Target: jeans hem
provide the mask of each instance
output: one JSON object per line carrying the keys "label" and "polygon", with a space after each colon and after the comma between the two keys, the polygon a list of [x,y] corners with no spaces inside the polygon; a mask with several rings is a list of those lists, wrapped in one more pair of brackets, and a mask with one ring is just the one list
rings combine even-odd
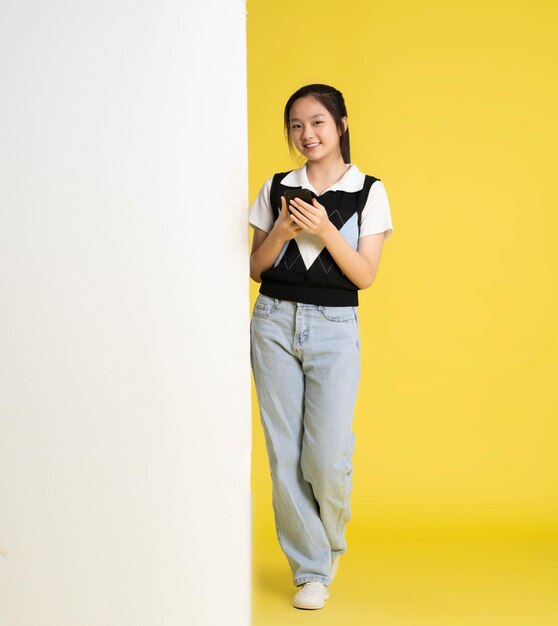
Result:
{"label": "jeans hem", "polygon": [[311,575],[309,576],[304,576],[294,579],[294,585],[297,586],[303,585],[305,583],[314,581],[323,583],[325,585],[329,585],[331,581],[330,582],[330,577],[319,575]]}

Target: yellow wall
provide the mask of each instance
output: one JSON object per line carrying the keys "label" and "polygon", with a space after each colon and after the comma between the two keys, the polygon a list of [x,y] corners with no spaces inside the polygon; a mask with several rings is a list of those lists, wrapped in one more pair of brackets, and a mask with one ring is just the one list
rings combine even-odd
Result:
{"label": "yellow wall", "polygon": [[[299,166],[290,159],[282,129],[282,110],[290,93],[311,81],[332,84],[343,92],[348,107],[353,159],[360,169],[383,180],[390,199],[395,232],[385,246],[375,285],[360,294],[362,379],[354,426],[356,437],[351,524],[386,525],[439,523],[481,525],[551,524],[558,521],[557,420],[557,268],[556,113],[558,109],[554,45],[558,4],[554,2],[450,2],[444,1],[334,2],[249,0],[247,4],[250,191],[251,202],[265,179],[273,173]],[[268,466],[254,391],[253,479],[255,524],[273,524]],[[252,302],[259,286],[252,282]]]}

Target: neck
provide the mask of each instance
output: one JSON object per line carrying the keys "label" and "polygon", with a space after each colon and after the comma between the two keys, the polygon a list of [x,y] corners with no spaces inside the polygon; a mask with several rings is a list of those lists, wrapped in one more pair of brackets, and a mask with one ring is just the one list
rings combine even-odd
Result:
{"label": "neck", "polygon": [[341,154],[331,157],[326,161],[322,160],[316,161],[312,161],[308,160],[306,164],[307,172],[308,177],[320,181],[327,181],[333,179],[337,179],[343,175],[347,169],[347,165],[345,164]]}

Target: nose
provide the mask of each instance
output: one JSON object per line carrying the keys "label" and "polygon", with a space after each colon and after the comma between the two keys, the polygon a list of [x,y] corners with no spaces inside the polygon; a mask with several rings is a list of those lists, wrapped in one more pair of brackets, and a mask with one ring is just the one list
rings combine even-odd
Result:
{"label": "nose", "polygon": [[313,131],[313,127],[311,125],[309,126],[304,126],[302,136],[302,140],[305,141],[314,137]]}

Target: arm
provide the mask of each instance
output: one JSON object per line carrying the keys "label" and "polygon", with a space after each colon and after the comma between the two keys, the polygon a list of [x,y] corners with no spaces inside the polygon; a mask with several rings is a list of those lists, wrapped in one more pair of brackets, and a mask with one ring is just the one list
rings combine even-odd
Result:
{"label": "arm", "polygon": [[364,236],[359,239],[358,250],[354,249],[329,220],[326,209],[314,198],[312,205],[299,199],[293,200],[290,207],[293,212],[292,219],[306,231],[319,236],[341,270],[359,289],[365,289],[372,284],[376,276],[385,236],[384,232]]}
{"label": "arm", "polygon": [[334,226],[330,223],[331,227],[323,239],[324,244],[343,273],[360,289],[365,289],[372,285],[377,273],[385,235],[384,232],[364,236],[359,239],[357,251],[353,248]]}
{"label": "arm", "polygon": [[282,248],[284,242],[280,239],[258,228],[255,226],[252,245],[252,250],[250,258],[250,276],[256,282],[261,283],[261,273],[271,266]]}
{"label": "arm", "polygon": [[280,214],[271,231],[268,233],[255,226],[250,259],[250,276],[256,282],[261,282],[261,273],[271,267],[285,242],[295,237],[302,230],[290,219],[287,209],[285,198],[281,195],[281,200],[282,206]]}

